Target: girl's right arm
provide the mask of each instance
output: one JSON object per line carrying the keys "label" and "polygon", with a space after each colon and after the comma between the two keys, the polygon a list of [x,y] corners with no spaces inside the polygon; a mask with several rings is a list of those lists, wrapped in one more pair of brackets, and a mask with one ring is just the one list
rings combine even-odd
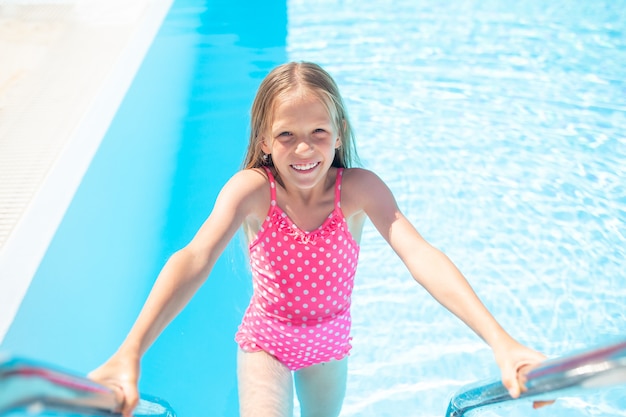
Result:
{"label": "girl's right arm", "polygon": [[217,198],[212,212],[189,244],[177,252],[169,259],[159,275],[133,327],[122,344],[111,358],[101,366],[90,373],[89,377],[114,389],[122,406],[123,416],[130,417],[139,399],[137,386],[139,377],[140,359],[157,337],[183,308],[206,279],[219,256],[245,219],[254,213],[259,203],[260,190],[263,190],[264,179],[257,171],[245,170],[236,174],[223,188]]}

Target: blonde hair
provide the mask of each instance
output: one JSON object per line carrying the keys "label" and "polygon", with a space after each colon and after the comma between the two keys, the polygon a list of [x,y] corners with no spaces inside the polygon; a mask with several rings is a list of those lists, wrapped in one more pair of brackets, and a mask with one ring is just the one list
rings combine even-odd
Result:
{"label": "blonde hair", "polygon": [[340,135],[341,145],[336,151],[332,166],[348,168],[358,163],[358,156],[356,150],[354,136],[343,101],[336,83],[328,73],[318,65],[310,62],[291,62],[279,66],[272,70],[265,78],[260,85],[251,109],[251,116],[249,144],[243,167],[247,169],[265,166],[274,166],[270,156],[265,158],[261,148],[263,136],[267,134],[273,121],[275,109],[280,98],[295,90],[302,89],[318,97],[326,106],[336,128]]}

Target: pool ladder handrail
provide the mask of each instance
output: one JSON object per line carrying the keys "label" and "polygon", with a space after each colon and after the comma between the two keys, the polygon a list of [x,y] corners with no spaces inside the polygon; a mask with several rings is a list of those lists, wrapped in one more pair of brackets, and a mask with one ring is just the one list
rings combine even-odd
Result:
{"label": "pool ladder handrail", "polygon": [[[0,417],[14,411],[25,410],[31,415],[50,410],[86,416],[108,416],[119,415],[120,404],[112,390],[87,378],[67,372],[33,361],[21,358],[12,357],[0,358]],[[176,417],[168,403],[160,399],[142,395],[133,416]]]}
{"label": "pool ladder handrail", "polygon": [[[626,339],[603,347],[546,361],[531,369],[525,375],[527,390],[518,399],[553,400],[557,397],[578,390],[604,387],[626,383]],[[466,412],[479,408],[514,400],[499,379],[488,382],[478,382],[464,387],[452,398],[449,404],[446,417],[462,417]]]}

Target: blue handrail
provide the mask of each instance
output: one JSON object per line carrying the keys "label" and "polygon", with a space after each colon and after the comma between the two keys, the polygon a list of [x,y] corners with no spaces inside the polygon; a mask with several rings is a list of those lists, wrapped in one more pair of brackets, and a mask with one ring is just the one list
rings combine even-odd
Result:
{"label": "blue handrail", "polygon": [[[67,412],[74,416],[78,415],[89,416],[106,416],[119,415],[117,411],[120,406],[113,391],[84,377],[79,376],[66,372],[26,359],[9,357],[4,359],[0,358],[0,416],[21,410],[26,410],[29,415],[35,415],[41,412],[48,411]],[[165,401],[143,395],[134,412],[134,416],[175,417],[175,413]]]}
{"label": "blue handrail", "polygon": [[[560,358],[545,361],[525,374],[527,391],[521,394],[520,399],[551,400],[572,390],[596,388],[626,383],[626,340],[607,346]],[[461,417],[467,412],[475,409],[514,400],[500,381],[472,383],[460,390],[450,401],[446,417]]]}

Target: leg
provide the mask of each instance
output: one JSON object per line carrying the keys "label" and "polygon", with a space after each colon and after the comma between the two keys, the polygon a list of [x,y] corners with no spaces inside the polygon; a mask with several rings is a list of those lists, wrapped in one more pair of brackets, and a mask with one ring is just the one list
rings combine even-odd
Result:
{"label": "leg", "polygon": [[295,385],[301,407],[301,417],[335,417],[339,416],[345,395],[347,378],[347,367],[348,357],[341,360],[315,365],[296,371],[295,376]]}
{"label": "leg", "polygon": [[256,352],[245,352],[240,349],[238,353],[238,365],[237,370],[240,407],[240,417],[293,417],[293,382],[290,370],[275,358],[264,351]]}

